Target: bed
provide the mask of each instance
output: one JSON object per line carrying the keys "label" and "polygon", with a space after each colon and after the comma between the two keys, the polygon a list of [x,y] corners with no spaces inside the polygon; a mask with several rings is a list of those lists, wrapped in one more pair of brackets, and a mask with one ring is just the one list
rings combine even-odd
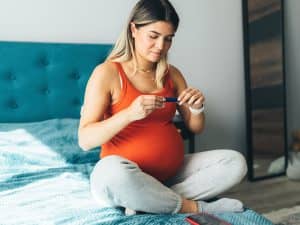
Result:
{"label": "bed", "polygon": [[[140,214],[126,217],[122,208],[99,208],[90,196],[89,187],[89,175],[94,165],[99,159],[100,147],[84,153],[77,145],[77,130],[85,86],[88,79],[94,67],[103,61],[111,48],[111,44],[42,43],[1,41],[0,46],[0,225],[45,224],[122,224],[126,225],[149,224],[158,224],[165,225],[169,224],[186,225],[184,214],[170,215]],[[216,215],[235,225],[272,225],[272,223],[251,209],[247,209],[242,213],[224,213]]]}

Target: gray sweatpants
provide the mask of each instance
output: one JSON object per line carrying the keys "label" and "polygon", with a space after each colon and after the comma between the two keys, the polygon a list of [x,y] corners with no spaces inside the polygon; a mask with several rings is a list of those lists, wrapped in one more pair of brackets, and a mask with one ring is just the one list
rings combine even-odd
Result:
{"label": "gray sweatpants", "polygon": [[114,155],[105,157],[98,162],[91,174],[90,181],[91,191],[92,195],[101,207],[123,207],[138,211],[153,213],[176,213],[181,209],[182,203],[182,197],[194,200],[204,200],[212,198],[229,189],[240,182],[247,172],[247,167],[244,157],[239,152],[231,150],[212,150],[208,151],[195,153],[185,155],[184,164],[175,176],[169,180],[163,183],[145,173],[133,162],[119,156]]}

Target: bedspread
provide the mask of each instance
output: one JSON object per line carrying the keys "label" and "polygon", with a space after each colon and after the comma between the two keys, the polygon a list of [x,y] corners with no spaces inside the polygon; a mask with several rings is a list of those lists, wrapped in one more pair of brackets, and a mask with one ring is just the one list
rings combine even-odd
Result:
{"label": "bedspread", "polygon": [[[160,215],[144,214],[129,216],[124,216],[124,210],[120,208],[99,208],[90,196],[89,187],[89,175],[94,165],[99,159],[99,149],[94,149],[88,152],[81,151],[77,143],[77,135],[78,119],[53,119],[40,122],[0,124],[0,225],[45,224],[55,224],[59,225],[70,224],[105,224],[109,225],[122,224],[126,225],[151,224],[159,224],[166,225],[170,224],[187,225],[184,219],[186,215],[182,214],[173,215],[169,214]],[[248,209],[242,213],[225,213],[216,215],[236,225],[272,225],[272,223],[252,210]]]}

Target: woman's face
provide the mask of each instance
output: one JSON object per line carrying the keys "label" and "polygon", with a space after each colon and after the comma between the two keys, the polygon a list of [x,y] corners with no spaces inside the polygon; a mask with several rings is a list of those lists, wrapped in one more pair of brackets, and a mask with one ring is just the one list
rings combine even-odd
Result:
{"label": "woman's face", "polygon": [[137,29],[134,23],[131,24],[131,29],[135,44],[135,48],[136,54],[144,59],[154,63],[159,61],[162,56],[166,55],[172,43],[172,39],[175,33],[174,29],[171,23],[163,21],[159,21],[141,27]]}

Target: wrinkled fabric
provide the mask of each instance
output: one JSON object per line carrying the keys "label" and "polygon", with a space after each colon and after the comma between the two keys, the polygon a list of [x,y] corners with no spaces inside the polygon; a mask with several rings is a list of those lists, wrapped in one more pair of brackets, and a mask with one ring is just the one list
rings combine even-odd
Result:
{"label": "wrinkled fabric", "polygon": [[[145,214],[130,216],[125,216],[123,208],[100,208],[92,198],[90,192],[89,177],[93,167],[98,160],[99,150],[84,152],[78,147],[77,138],[78,119],[54,119],[40,122],[17,124],[0,124],[0,225],[54,225],[85,224],[114,225],[118,224],[127,225],[159,225],[189,225],[183,219],[187,216],[183,214]],[[235,225],[272,225],[272,223],[252,210],[248,209],[242,213],[228,213],[216,215]]]}

